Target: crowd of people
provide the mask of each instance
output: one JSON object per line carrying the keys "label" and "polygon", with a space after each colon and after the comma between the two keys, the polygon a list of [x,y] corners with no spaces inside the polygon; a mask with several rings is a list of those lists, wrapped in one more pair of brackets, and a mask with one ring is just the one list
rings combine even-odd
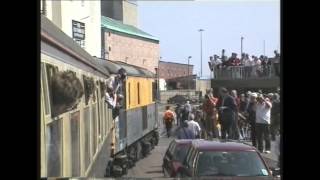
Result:
{"label": "crowd of people", "polygon": [[232,53],[230,58],[228,58],[224,55],[226,50],[222,50],[222,56],[215,55],[210,57],[209,66],[213,73],[214,77],[221,77],[232,74],[231,75],[237,78],[264,77],[271,76],[272,70],[272,66],[275,73],[278,77],[280,75],[280,71],[279,67],[280,61],[280,55],[275,49],[274,54],[275,54],[274,58],[269,58],[266,56],[262,55],[259,57],[252,55],[251,57],[246,53],[242,53],[239,59],[237,53]]}
{"label": "crowd of people", "polygon": [[[175,111],[170,110],[170,106],[166,106],[166,111],[163,118],[167,131],[168,138],[171,134],[175,136],[179,139],[191,139],[198,138],[209,139],[216,138],[238,140],[251,140],[253,145],[261,152],[270,153],[271,147],[270,142],[275,140],[278,135],[280,135],[280,89],[273,93],[264,94],[260,89],[258,92],[252,92],[248,91],[238,96],[236,89],[230,91],[225,88],[220,88],[218,97],[214,97],[212,89],[207,90],[203,104],[197,107],[192,105],[188,102],[184,105],[177,105]],[[172,125],[175,120],[178,126],[176,131],[172,134]]]}

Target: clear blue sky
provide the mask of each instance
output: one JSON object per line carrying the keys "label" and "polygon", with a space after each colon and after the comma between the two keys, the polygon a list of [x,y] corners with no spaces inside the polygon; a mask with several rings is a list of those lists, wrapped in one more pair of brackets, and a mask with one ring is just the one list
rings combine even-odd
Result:
{"label": "clear blue sky", "polygon": [[240,54],[240,37],[244,36],[243,47],[243,51],[252,55],[263,55],[263,42],[265,39],[265,51],[267,56],[273,56],[273,52],[276,48],[280,51],[280,0],[231,0],[191,1],[144,1],[138,1],[138,6],[139,28],[148,33],[160,39],[160,53],[163,61],[170,61],[174,62],[187,63],[187,57],[192,55],[191,64],[195,64],[194,73],[200,73],[200,34],[197,29],[201,28],[204,29],[203,36],[203,76],[209,76],[208,59],[214,54],[221,55],[221,50],[225,49],[228,56],[233,52]]}

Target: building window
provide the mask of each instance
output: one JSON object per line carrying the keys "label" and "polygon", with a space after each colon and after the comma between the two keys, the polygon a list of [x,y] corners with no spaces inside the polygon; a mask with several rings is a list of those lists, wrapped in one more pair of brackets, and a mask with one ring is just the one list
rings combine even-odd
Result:
{"label": "building window", "polygon": [[111,36],[111,32],[108,32],[108,36],[110,37]]}
{"label": "building window", "polygon": [[111,51],[111,47],[109,45],[109,51]]}

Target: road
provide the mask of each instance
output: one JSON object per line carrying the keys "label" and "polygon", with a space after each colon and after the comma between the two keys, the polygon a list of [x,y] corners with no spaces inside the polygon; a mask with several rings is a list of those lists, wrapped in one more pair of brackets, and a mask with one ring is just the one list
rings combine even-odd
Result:
{"label": "road", "polygon": [[146,178],[164,178],[164,176],[162,172],[162,160],[167,148],[169,143],[172,139],[173,138],[160,138],[158,146],[157,146],[151,151],[150,155],[139,161],[138,161],[134,167],[128,170],[128,174],[124,177]]}

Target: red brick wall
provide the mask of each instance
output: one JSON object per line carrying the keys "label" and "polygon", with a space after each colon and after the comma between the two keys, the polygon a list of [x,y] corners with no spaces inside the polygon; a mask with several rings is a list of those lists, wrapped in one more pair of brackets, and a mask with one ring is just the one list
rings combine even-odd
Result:
{"label": "red brick wall", "polygon": [[[143,67],[156,74],[155,69],[158,65],[158,61],[160,56],[160,49],[159,44],[155,42],[151,42],[146,40],[136,39],[132,37],[128,37],[117,34],[111,32],[109,37],[109,32],[105,32],[105,52],[108,52],[109,55],[105,55],[107,59],[119,61],[126,62],[126,58],[128,64],[132,64],[141,67]],[[109,46],[111,49],[109,52]]]}
{"label": "red brick wall", "polygon": [[[159,73],[160,78],[168,79],[185,76],[188,76],[188,65],[186,64],[173,63],[160,61],[159,65],[160,67],[160,75]],[[189,75],[192,75],[193,69],[193,65],[189,65]]]}

